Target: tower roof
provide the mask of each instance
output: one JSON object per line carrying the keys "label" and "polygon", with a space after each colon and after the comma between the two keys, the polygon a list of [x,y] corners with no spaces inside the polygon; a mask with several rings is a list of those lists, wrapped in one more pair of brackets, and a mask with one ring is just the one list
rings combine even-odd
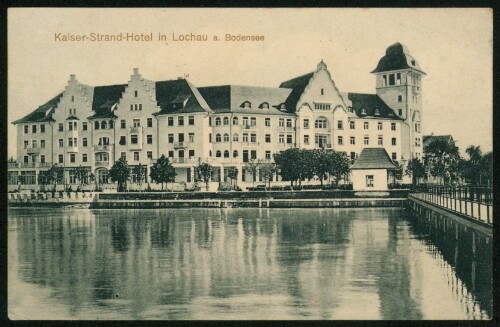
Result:
{"label": "tower roof", "polygon": [[376,68],[371,72],[376,73],[390,71],[405,69],[409,68],[414,69],[424,74],[425,74],[420,67],[418,62],[415,58],[411,56],[407,47],[401,43],[397,42],[387,48],[385,56],[381,58]]}
{"label": "tower roof", "polygon": [[351,169],[397,169],[397,166],[389,156],[384,148],[364,148],[360,154],[359,157]]}

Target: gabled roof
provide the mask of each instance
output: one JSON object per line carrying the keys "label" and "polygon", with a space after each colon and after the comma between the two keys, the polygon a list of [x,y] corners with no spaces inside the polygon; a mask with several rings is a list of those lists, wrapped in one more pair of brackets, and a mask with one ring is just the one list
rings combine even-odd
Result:
{"label": "gabled roof", "polygon": [[116,118],[112,110],[113,106],[118,103],[122,96],[123,91],[124,92],[127,85],[125,84],[119,84],[121,85],[100,86],[94,87],[93,99],[92,104],[92,109],[94,113],[90,118]]}
{"label": "gabled roof", "polygon": [[288,97],[285,102],[285,105],[288,112],[294,113],[296,110],[297,103],[299,100],[310,80],[314,76],[314,72],[309,73],[292,79],[281,83],[279,88],[287,88],[292,89]]}
{"label": "gabled roof", "polygon": [[376,68],[371,72],[376,73],[411,68],[425,74],[420,67],[418,63],[415,58],[410,55],[407,47],[402,44],[398,42],[387,48],[385,56],[381,58]]}
{"label": "gabled roof", "polygon": [[[347,93],[347,98],[350,102],[351,106],[358,117],[375,118],[379,119],[381,118],[394,119],[398,120],[403,118],[398,117],[395,113],[377,94]],[[363,114],[363,109],[366,109],[366,114]],[[377,113],[377,108],[378,110],[378,116]]]}
{"label": "gabled roof", "polygon": [[424,135],[422,139],[424,148],[428,145],[435,141],[439,140],[443,140],[448,142],[449,143],[454,143],[454,140],[452,136],[450,135]]}
{"label": "gabled roof", "polygon": [[11,123],[15,124],[24,123],[39,122],[43,122],[54,121],[52,115],[59,102],[60,98],[62,97],[63,93],[58,94],[58,95],[39,107],[35,110],[22,118]]}
{"label": "gabled roof", "polygon": [[67,117],[66,120],[79,120],[79,118],[74,115],[71,115]]}
{"label": "gabled roof", "polygon": [[357,160],[351,169],[398,169],[397,165],[393,162],[384,148],[364,148],[360,154]]}
{"label": "gabled roof", "polygon": [[[234,112],[239,113],[277,115],[290,114],[287,112],[283,112],[276,108],[286,100],[291,91],[290,89],[264,87],[229,85],[220,86],[202,87],[198,89],[202,95],[207,101],[212,109],[218,113]],[[251,108],[245,108],[241,105],[245,102],[251,102]],[[268,103],[270,108],[263,108],[262,103]]]}
{"label": "gabled roof", "polygon": [[196,87],[195,87],[185,79],[179,79],[175,80],[169,80],[156,82],[156,99],[160,109],[159,115],[173,113],[207,112],[212,112],[210,107],[200,93]]}

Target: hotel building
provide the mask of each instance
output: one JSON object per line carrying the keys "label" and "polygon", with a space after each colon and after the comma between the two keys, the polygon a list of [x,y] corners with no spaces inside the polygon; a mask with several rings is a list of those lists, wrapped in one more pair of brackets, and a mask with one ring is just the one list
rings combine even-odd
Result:
{"label": "hotel building", "polygon": [[[64,91],[26,116],[13,122],[17,129],[17,163],[9,163],[8,178],[10,190],[20,185],[37,188],[37,175],[56,164],[65,168],[65,184],[78,184],[74,169],[81,166],[95,175],[98,185],[111,187],[108,173],[114,162],[121,157],[126,159],[130,166],[144,165],[148,176],[150,167],[162,154],[168,157],[177,171],[176,182],[180,185],[189,187],[194,181],[195,168],[199,163],[208,162],[218,170],[213,180],[227,182],[227,169],[235,166],[238,170],[238,185],[244,185],[260,178],[245,172],[245,163],[253,159],[272,160],[274,153],[294,147],[309,149],[328,148],[345,152],[354,161],[363,148],[383,147],[394,161],[405,164],[412,158],[422,158],[421,123],[422,118],[421,79],[425,74],[404,45],[396,43],[389,47],[372,72],[376,79],[376,94],[346,93],[339,91],[325,63],[321,61],[313,72],[282,82],[278,88],[230,85],[197,87],[185,79],[154,81],[146,79],[135,68],[127,84],[103,86],[91,86],[80,83],[72,74]],[[136,182],[136,175],[131,182]]]}

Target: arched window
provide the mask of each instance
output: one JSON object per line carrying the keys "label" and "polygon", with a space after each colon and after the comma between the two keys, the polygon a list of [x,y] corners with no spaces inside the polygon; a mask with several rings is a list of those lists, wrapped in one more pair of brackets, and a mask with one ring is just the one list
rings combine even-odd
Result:
{"label": "arched window", "polygon": [[229,125],[229,118],[228,117],[224,117],[223,120],[223,125]]}
{"label": "arched window", "polygon": [[215,120],[215,122],[216,126],[217,126],[221,125],[221,121],[220,117],[217,117]]}
{"label": "arched window", "polygon": [[238,142],[239,138],[237,133],[234,133],[233,136],[233,142]]}
{"label": "arched window", "polygon": [[221,134],[216,134],[216,142],[221,142]]}
{"label": "arched window", "polygon": [[224,158],[229,158],[229,152],[230,151],[226,150],[224,152]]}
{"label": "arched window", "polygon": [[216,157],[221,157],[221,152],[222,151],[218,150],[216,152]]}
{"label": "arched window", "polygon": [[225,133],[224,136],[224,142],[229,142],[230,138],[229,139],[229,134]]}
{"label": "arched window", "polygon": [[233,123],[232,121],[233,125],[238,125],[239,124],[238,117],[233,117]]}
{"label": "arched window", "polygon": [[107,122],[106,121],[102,121],[101,124],[101,129],[106,129],[107,127]]}
{"label": "arched window", "polygon": [[236,150],[233,151],[233,156],[234,158],[238,157],[238,151]]}
{"label": "arched window", "polygon": [[95,130],[99,129],[99,122],[97,121],[95,121],[94,125],[94,129],[97,129]]}
{"label": "arched window", "polygon": [[259,107],[259,108],[264,109],[269,109],[269,103],[266,102],[262,103]]}
{"label": "arched window", "polygon": [[315,122],[315,128],[322,129],[326,129],[327,127],[327,122],[326,118],[322,117],[319,117]]}
{"label": "arched window", "polygon": [[242,103],[241,107],[246,108],[251,108],[251,102],[247,101],[246,101]]}
{"label": "arched window", "polygon": [[111,119],[109,122],[109,127],[111,130],[114,126],[114,123]]}

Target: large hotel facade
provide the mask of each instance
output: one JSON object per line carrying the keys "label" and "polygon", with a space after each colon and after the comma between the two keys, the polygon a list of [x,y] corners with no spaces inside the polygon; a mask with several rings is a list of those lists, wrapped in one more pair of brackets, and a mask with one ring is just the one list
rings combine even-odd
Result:
{"label": "large hotel facade", "polygon": [[[394,161],[405,164],[412,158],[422,158],[421,122],[422,118],[421,79],[425,74],[404,45],[396,43],[389,47],[372,72],[376,79],[376,94],[344,93],[339,91],[325,63],[321,61],[313,72],[283,82],[275,88],[232,85],[197,87],[185,79],[154,81],[146,79],[135,68],[127,85],[91,86],[80,83],[72,74],[64,91],[26,116],[13,122],[17,128],[17,163],[9,163],[8,175],[9,187],[37,187],[37,176],[55,164],[65,168],[65,184],[78,184],[74,169],[81,166],[95,175],[97,184],[111,187],[108,173],[114,162],[121,157],[125,158],[130,166],[144,165],[148,171],[153,162],[162,155],[168,156],[177,172],[176,183],[189,187],[194,181],[195,167],[202,162],[208,162],[219,170],[214,179],[218,181],[227,181],[227,169],[235,166],[238,170],[238,185],[244,185],[260,178],[245,172],[245,163],[253,159],[272,160],[274,153],[294,147],[310,149],[327,148],[345,152],[354,161],[363,148],[383,147]],[[131,182],[137,182],[134,175]]]}

